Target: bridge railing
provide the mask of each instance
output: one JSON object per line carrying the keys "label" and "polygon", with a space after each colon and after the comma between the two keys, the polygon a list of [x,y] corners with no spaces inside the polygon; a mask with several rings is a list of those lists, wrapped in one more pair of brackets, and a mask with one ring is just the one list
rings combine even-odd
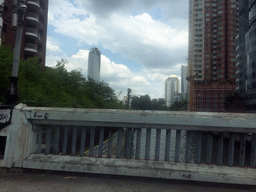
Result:
{"label": "bridge railing", "polygon": [[132,176],[187,180],[255,185],[256,181],[255,163],[256,159],[256,114],[184,112],[118,110],[93,109],[73,109],[28,107],[20,103],[11,111],[12,117],[11,123],[0,129],[0,139],[1,145],[0,152],[4,154],[0,161],[0,167],[13,168],[40,169],[58,171],[64,171]]}
{"label": "bridge railing", "polygon": [[255,167],[256,161],[256,115],[252,114],[209,113],[193,112],[179,112],[145,111],[110,110],[98,109],[67,109],[45,108],[26,108],[26,118],[33,124],[37,133],[37,149],[36,153],[40,153],[58,155],[63,155],[116,158],[152,160],[159,161],[158,160],[201,164]]}

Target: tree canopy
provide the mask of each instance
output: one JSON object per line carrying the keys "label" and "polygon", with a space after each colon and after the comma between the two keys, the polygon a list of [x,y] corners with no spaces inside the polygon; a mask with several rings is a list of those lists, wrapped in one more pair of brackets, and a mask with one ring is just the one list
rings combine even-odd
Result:
{"label": "tree canopy", "polygon": [[187,100],[183,100],[181,101],[176,101],[170,106],[170,110],[173,111],[178,111],[183,110],[187,108],[187,104],[188,104]]}
{"label": "tree canopy", "polygon": [[[18,78],[19,76],[18,86],[19,98],[19,102],[32,106],[53,107],[91,108],[125,108],[117,99],[113,89],[105,82],[96,82],[91,79],[86,79],[82,74],[80,70],[67,71],[66,66],[69,63],[65,60],[58,61],[56,67],[44,67],[39,63],[37,58],[32,58],[25,61],[20,59]],[[0,82],[1,80],[0,89],[0,101],[1,103],[5,102],[5,96],[9,86],[12,67],[13,54],[9,47],[2,45],[0,48]]]}
{"label": "tree canopy", "polygon": [[151,100],[149,95],[144,95],[146,96],[136,96],[132,97],[131,106],[132,109],[139,110],[167,110],[167,106],[166,108],[164,99],[155,99]]}

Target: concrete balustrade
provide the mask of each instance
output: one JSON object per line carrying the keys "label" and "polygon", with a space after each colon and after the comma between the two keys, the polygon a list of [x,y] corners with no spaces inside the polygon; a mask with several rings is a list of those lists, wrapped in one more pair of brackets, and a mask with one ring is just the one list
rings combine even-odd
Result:
{"label": "concrete balustrade", "polygon": [[137,176],[215,182],[249,184],[256,185],[256,172],[255,168],[256,158],[256,114],[182,112],[118,110],[92,109],[43,108],[30,107],[20,104],[13,111],[12,124],[0,131],[0,136],[4,134],[7,138],[4,157],[1,163],[3,167],[17,167],[33,169],[41,169],[106,174]]}

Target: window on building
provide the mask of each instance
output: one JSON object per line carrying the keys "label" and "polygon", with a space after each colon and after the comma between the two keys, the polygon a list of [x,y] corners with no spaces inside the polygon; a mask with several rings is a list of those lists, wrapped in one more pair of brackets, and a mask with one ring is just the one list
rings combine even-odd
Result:
{"label": "window on building", "polygon": [[202,29],[195,29],[195,31],[196,33],[201,32],[204,30]]}

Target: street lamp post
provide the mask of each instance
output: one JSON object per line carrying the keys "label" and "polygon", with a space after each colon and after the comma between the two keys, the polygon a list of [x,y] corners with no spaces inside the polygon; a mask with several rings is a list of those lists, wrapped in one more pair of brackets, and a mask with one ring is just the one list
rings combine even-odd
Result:
{"label": "street lamp post", "polygon": [[27,7],[25,4],[27,0],[14,0],[13,3],[13,9],[12,26],[16,28],[16,31],[15,44],[13,61],[12,74],[10,80],[10,84],[6,97],[6,103],[4,104],[0,104],[0,130],[4,127],[11,122],[12,110],[14,108],[18,101],[18,91],[17,86],[18,76],[18,72],[20,56],[21,45],[24,21],[24,14],[26,13]]}
{"label": "street lamp post", "polygon": [[17,87],[18,75],[19,62],[20,58],[20,54],[22,38],[24,19],[24,15],[27,9],[27,7],[25,4],[25,0],[14,0],[13,5],[13,11],[12,26],[16,28],[16,33],[15,44],[13,61],[12,74],[10,80],[10,86],[7,93],[6,100],[6,104],[10,105],[14,105],[17,104],[18,98],[18,91]]}

